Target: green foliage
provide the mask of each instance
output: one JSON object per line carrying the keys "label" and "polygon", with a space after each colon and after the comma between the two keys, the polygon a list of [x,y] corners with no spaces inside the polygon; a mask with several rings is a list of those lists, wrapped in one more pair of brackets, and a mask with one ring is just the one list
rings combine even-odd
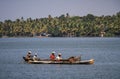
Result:
{"label": "green foliage", "polygon": [[103,33],[104,31],[104,36],[108,37],[115,36],[120,36],[120,12],[119,12],[115,14],[117,15],[109,16],[95,16],[91,14],[89,14],[87,15],[82,17],[78,16],[70,16],[67,12],[66,15],[62,14],[61,16],[57,17],[53,17],[50,15],[49,14],[47,18],[38,18],[34,19],[30,18],[27,18],[27,20],[24,20],[24,19],[22,16],[21,19],[16,19],[15,21],[7,20],[3,21],[5,22],[0,22],[0,37],[6,36],[11,37],[27,37],[38,36],[44,33],[45,34],[51,34],[51,36],[56,37],[88,37],[96,37],[100,36],[101,32]]}

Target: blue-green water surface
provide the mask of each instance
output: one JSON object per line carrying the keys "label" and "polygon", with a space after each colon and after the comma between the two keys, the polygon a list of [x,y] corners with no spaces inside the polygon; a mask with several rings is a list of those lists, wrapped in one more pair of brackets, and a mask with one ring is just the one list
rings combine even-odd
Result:
{"label": "blue-green water surface", "polygon": [[[0,79],[120,79],[120,38],[98,38],[100,37],[94,38],[89,38],[85,37],[87,38],[0,38]],[[92,65],[63,65],[55,64],[57,65],[47,64],[29,64],[25,63],[22,57],[26,55],[27,51],[28,51],[31,50],[33,54],[36,53],[37,53],[40,58],[49,58],[50,53],[53,51],[57,52],[55,53],[57,56],[57,53],[62,53],[62,57],[65,58],[67,58],[71,56],[82,56],[82,60],[85,60],[93,58],[95,61],[96,62]]]}

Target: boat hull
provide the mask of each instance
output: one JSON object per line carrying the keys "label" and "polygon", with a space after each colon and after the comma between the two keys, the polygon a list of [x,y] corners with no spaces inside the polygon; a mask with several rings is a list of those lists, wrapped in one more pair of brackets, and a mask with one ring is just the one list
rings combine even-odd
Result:
{"label": "boat hull", "polygon": [[64,59],[57,61],[59,60],[53,60],[45,59],[37,61],[29,60],[25,59],[25,57],[22,58],[28,63],[33,64],[86,64],[86,65],[90,64],[94,64],[94,59],[87,60],[83,60],[72,62],[71,63],[68,59]]}

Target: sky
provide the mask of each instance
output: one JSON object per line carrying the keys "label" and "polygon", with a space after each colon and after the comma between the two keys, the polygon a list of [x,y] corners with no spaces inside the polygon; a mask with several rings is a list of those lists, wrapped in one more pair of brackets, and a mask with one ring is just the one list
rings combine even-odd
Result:
{"label": "sky", "polygon": [[58,17],[63,14],[69,13],[70,16],[86,16],[88,14],[92,14],[96,16],[109,15],[113,15],[117,13],[118,12],[120,12],[120,0],[0,0],[0,21],[9,20],[13,20],[13,21],[19,18],[19,20],[22,16],[25,19],[30,18],[34,19],[39,18],[49,17],[47,16],[50,15],[53,17],[59,16]]}

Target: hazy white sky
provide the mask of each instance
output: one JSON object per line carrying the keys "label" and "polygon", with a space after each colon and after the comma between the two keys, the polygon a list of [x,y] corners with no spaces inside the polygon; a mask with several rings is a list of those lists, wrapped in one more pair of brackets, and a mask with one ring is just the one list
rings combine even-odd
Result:
{"label": "hazy white sky", "polygon": [[97,16],[106,15],[111,15],[115,14],[120,11],[120,0],[0,0],[0,21],[3,21],[7,19],[14,20],[16,20],[18,18],[24,17],[24,19],[31,17],[32,19],[39,18],[48,17],[48,15],[54,16],[53,17],[62,15],[63,14],[69,13],[71,17],[72,16],[83,16],[88,14],[92,14]]}

